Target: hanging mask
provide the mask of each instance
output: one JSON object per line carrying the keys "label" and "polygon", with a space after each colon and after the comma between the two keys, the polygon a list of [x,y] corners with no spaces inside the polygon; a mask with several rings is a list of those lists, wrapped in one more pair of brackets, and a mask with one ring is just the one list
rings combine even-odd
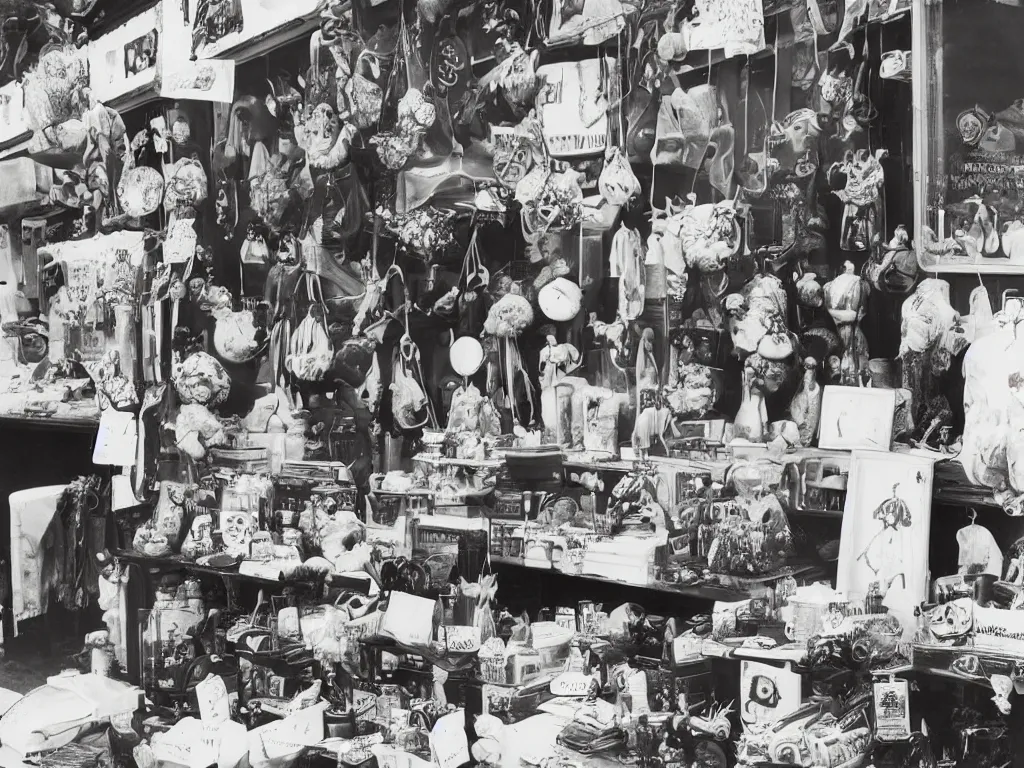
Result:
{"label": "hanging mask", "polygon": [[281,237],[276,254],[277,263],[286,264],[294,264],[298,262],[298,249],[297,242],[294,237],[289,236]]}
{"label": "hanging mask", "polygon": [[833,72],[823,72],[819,79],[818,85],[823,111],[829,112],[839,105],[846,103],[852,91],[853,82],[851,77],[844,75],[839,75]]}
{"label": "hanging mask", "polygon": [[956,122],[957,129],[964,144],[974,146],[980,142],[992,117],[984,110],[978,107],[960,112]]}
{"label": "hanging mask", "polygon": [[242,264],[265,265],[269,259],[269,250],[263,235],[257,231],[255,227],[250,225],[247,230],[247,234],[245,239],[242,244],[240,253]]}
{"label": "hanging mask", "polygon": [[937,606],[928,611],[926,618],[928,627],[933,635],[940,640],[945,640],[964,636],[971,629],[973,622],[972,600],[968,598],[961,598],[945,604]]}
{"label": "hanging mask", "polygon": [[234,181],[226,177],[221,177],[216,180],[216,195],[215,200],[217,223],[224,231],[227,237],[231,237],[238,222],[237,211],[237,194]]}
{"label": "hanging mask", "polygon": [[534,153],[528,142],[521,138],[510,144],[502,144],[496,147],[493,158],[493,165],[496,178],[506,188],[514,190],[519,182],[530,172],[534,165]]}

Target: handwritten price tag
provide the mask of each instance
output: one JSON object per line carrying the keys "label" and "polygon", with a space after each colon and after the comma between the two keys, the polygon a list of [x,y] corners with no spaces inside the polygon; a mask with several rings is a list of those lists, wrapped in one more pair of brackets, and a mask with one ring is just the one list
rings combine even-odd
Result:
{"label": "handwritten price tag", "polygon": [[457,768],[470,760],[468,741],[465,729],[465,710],[459,710],[439,719],[431,731],[430,740],[435,763],[440,768]]}
{"label": "handwritten price tag", "polygon": [[550,685],[550,689],[553,694],[557,696],[566,696],[573,697],[586,696],[589,692],[593,683],[593,678],[581,673],[564,673],[551,681]]}
{"label": "handwritten price tag", "polygon": [[462,653],[470,653],[478,651],[481,646],[481,633],[479,627],[456,625],[444,627],[446,648],[449,652]]}

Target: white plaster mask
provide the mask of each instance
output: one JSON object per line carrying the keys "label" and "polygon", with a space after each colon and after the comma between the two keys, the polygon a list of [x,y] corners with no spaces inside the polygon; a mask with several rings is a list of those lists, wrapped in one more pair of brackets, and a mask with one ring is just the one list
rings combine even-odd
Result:
{"label": "white plaster mask", "polygon": [[303,140],[303,148],[313,156],[328,154],[337,141],[341,133],[340,121],[334,109],[329,104],[323,103],[314,107],[309,117],[302,126]]}

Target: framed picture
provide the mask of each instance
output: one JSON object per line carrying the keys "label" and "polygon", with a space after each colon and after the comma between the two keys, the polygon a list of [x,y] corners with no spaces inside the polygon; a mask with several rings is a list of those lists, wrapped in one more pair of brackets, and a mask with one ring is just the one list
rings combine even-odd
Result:
{"label": "framed picture", "polygon": [[770,725],[776,723],[797,710],[801,703],[801,678],[800,674],[784,668],[758,662],[741,660],[740,717],[745,727]]}
{"label": "framed picture", "polygon": [[825,386],[822,397],[818,448],[833,450],[845,450],[862,449],[887,451],[891,448],[893,425],[897,394],[895,390],[841,386]]}
{"label": "framed picture", "polygon": [[915,188],[915,248],[920,267],[928,273],[945,272],[976,274],[1024,274],[1024,114],[1018,86],[1024,74],[1024,62],[1018,57],[1002,55],[1024,35],[1024,11],[1019,4],[970,0],[954,3],[935,3],[913,0],[914,10],[912,61],[931,63],[913,78],[913,157]]}
{"label": "framed picture", "polygon": [[[875,584],[887,607],[902,593],[901,606],[909,606],[911,622],[914,606],[928,599],[928,548],[933,477],[933,459],[924,456],[876,451],[853,451],[847,497],[843,515],[836,589],[849,595],[865,596]],[[890,611],[903,622],[906,618],[890,607]]]}
{"label": "framed picture", "polygon": [[124,65],[126,78],[145,71],[156,66],[157,56],[157,42],[158,34],[156,30],[151,31],[131,41],[124,46]]}

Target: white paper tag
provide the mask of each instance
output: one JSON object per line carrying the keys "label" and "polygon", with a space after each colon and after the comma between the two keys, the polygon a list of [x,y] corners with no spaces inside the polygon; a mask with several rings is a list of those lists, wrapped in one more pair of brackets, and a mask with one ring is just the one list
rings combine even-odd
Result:
{"label": "white paper tag", "polygon": [[582,697],[587,696],[591,689],[594,679],[590,676],[579,673],[564,673],[551,681],[550,686],[551,693],[557,696]]}
{"label": "white paper tag", "polygon": [[478,651],[481,646],[481,632],[480,627],[459,625],[445,626],[443,630],[447,651],[458,653],[470,653]]}
{"label": "white paper tag", "polygon": [[904,741],[911,737],[909,705],[909,687],[906,679],[874,682],[875,737],[880,741],[887,742]]}
{"label": "white paper tag", "polygon": [[470,760],[468,740],[465,730],[465,710],[459,710],[439,719],[432,730],[430,737],[431,748],[435,764],[440,768],[457,768]]}
{"label": "white paper tag", "polygon": [[435,604],[433,600],[419,597],[402,592],[393,591],[390,596],[387,610],[381,625],[380,633],[406,645],[426,645],[431,641],[432,635],[434,608]]}
{"label": "white paper tag", "polygon": [[204,680],[197,684],[196,689],[201,718],[204,723],[215,726],[230,719],[230,705],[226,686],[222,678],[211,674]]}
{"label": "white paper tag", "polygon": [[95,261],[88,259],[82,259],[66,263],[65,268],[66,285],[69,296],[75,301],[90,304],[95,300],[98,288],[99,267]]}
{"label": "white paper tag", "polygon": [[94,447],[93,464],[120,466],[132,466],[136,460],[137,436],[137,423],[135,415],[129,412],[116,411],[112,408],[107,408],[102,412],[98,431]]}
{"label": "white paper tag", "polygon": [[111,477],[111,486],[112,510],[116,512],[122,510],[136,506],[140,503],[135,496],[130,476],[126,474],[118,474]]}

